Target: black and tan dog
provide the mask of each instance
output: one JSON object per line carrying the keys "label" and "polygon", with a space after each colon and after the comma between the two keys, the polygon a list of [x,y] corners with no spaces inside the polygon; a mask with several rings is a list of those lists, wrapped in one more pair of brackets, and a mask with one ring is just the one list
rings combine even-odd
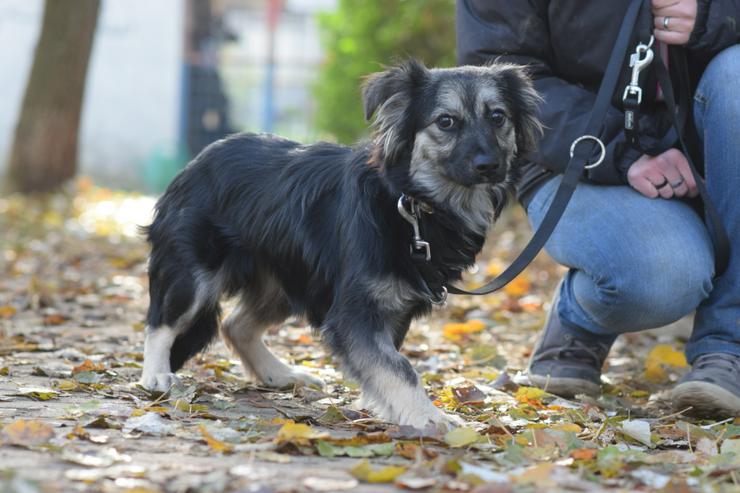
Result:
{"label": "black and tan dog", "polygon": [[267,386],[285,387],[300,381],[320,385],[318,378],[285,365],[273,355],[260,338],[265,330],[291,316],[305,316],[347,375],[361,383],[363,405],[388,421],[420,427],[447,423],[451,420],[431,403],[409,361],[397,352],[413,319],[430,311],[430,289],[410,257],[411,225],[396,211],[400,195],[405,194],[424,204],[424,235],[432,246],[431,264],[450,281],[457,280],[482,248],[487,229],[500,210],[518,176],[517,168],[522,156],[534,148],[541,129],[536,116],[538,96],[520,68],[509,65],[431,69],[412,61],[367,78],[363,95],[367,118],[375,114],[373,138],[353,148],[327,143],[304,145],[270,135],[239,134],[210,145],[176,177],[157,205],[155,218],[147,233],[152,248],[149,268],[151,305],[149,309],[142,386],[166,392],[175,380],[174,372],[212,340],[218,331],[221,297],[236,297],[239,306],[220,326],[224,339],[239,355],[246,369]]}

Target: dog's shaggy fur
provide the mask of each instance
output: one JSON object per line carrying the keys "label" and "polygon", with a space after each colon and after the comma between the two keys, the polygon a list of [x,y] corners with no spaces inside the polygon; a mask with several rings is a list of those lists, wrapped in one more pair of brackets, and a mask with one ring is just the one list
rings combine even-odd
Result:
{"label": "dog's shaggy fur", "polygon": [[221,297],[237,297],[238,307],[220,326],[224,339],[239,355],[246,369],[267,386],[286,387],[300,381],[320,385],[320,379],[281,363],[262,342],[263,331],[291,316],[305,316],[347,375],[362,384],[362,404],[389,421],[420,427],[450,422],[428,399],[412,366],[398,351],[412,320],[430,310],[430,290],[410,257],[411,228],[395,208],[402,192],[434,210],[424,216],[424,238],[432,244],[432,264],[450,281],[456,281],[482,248],[488,226],[499,212],[516,178],[520,158],[534,147],[541,130],[536,116],[538,96],[520,68],[509,65],[430,70],[412,61],[367,78],[363,94],[367,117],[375,116],[373,137],[369,142],[350,148],[328,143],[305,145],[269,135],[239,134],[212,144],[176,177],[157,205],[155,219],[147,231],[152,250],[149,267],[150,301],[142,386],[166,392],[175,378],[173,373],[214,338],[219,327]]}

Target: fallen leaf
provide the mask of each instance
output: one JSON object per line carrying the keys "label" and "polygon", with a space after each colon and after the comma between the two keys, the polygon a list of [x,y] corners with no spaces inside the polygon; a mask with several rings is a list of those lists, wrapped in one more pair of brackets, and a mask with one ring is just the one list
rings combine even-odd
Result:
{"label": "fallen leaf", "polygon": [[221,453],[225,453],[227,454],[233,452],[233,446],[217,439],[210,434],[204,424],[199,424],[199,430],[205,441],[210,448],[215,451]]}
{"label": "fallen leaf", "polygon": [[550,484],[552,481],[551,477],[555,467],[555,465],[551,463],[542,463],[528,469],[523,473],[515,478],[517,483],[526,484],[533,484],[541,486]]}
{"label": "fallen leaf", "polygon": [[724,440],[719,451],[723,454],[727,454],[732,453],[736,455],[736,456],[740,456],[740,439],[728,439]]}
{"label": "fallen leaf", "polygon": [[394,484],[402,488],[412,490],[420,490],[430,488],[436,485],[439,479],[432,477],[422,477],[410,476],[406,474],[402,474],[395,479]]}
{"label": "fallen leaf", "polygon": [[337,406],[331,405],[326,408],[326,411],[316,420],[321,424],[329,426],[334,425],[341,423],[346,422],[348,419],[340,409]]}
{"label": "fallen leaf", "polygon": [[391,442],[385,443],[371,444],[360,446],[339,446],[331,444],[325,441],[319,440],[316,445],[320,456],[328,457],[346,456],[356,458],[368,458],[378,456],[391,456],[395,450],[395,444]]}
{"label": "fallen leaf", "polygon": [[306,424],[292,422],[294,421],[289,420],[279,430],[276,437],[276,443],[292,443],[300,445],[308,445],[311,440],[326,438],[329,436],[328,433],[318,430],[317,430]]}
{"label": "fallen leaf", "polygon": [[53,428],[49,425],[41,421],[33,420],[28,421],[19,419],[3,427],[1,432],[2,442],[8,444],[27,447],[41,445],[47,443],[54,435]]}
{"label": "fallen leaf", "polygon": [[704,456],[711,457],[715,456],[718,454],[716,441],[712,439],[706,438],[700,438],[697,443],[695,447],[695,451],[699,454],[703,454]]}
{"label": "fallen leaf", "polygon": [[473,428],[467,427],[460,427],[455,429],[454,429],[445,434],[444,441],[448,446],[455,448],[465,447],[478,441],[482,437]]}
{"label": "fallen leaf", "polygon": [[51,326],[60,325],[66,322],[68,319],[67,317],[60,314],[50,314],[43,317],[42,322],[45,326]]}
{"label": "fallen leaf", "polygon": [[353,467],[350,472],[354,477],[362,481],[370,483],[389,483],[394,481],[399,476],[405,472],[408,468],[401,466],[388,466],[377,469],[373,469],[367,459],[365,459]]}
{"label": "fallen leaf", "polygon": [[587,461],[595,459],[597,455],[598,450],[594,448],[582,448],[580,449],[576,449],[571,451],[569,455],[576,460],[582,460]]}
{"label": "fallen leaf", "polygon": [[150,412],[141,416],[129,418],[123,425],[123,433],[131,433],[136,431],[151,435],[159,436],[171,434],[174,427],[174,425],[166,421],[157,413]]}
{"label": "fallen leaf", "polygon": [[72,372],[73,375],[83,372],[105,372],[105,368],[101,363],[95,364],[89,359],[85,359],[80,365],[73,367]]}
{"label": "fallen leaf", "polygon": [[13,316],[17,313],[17,309],[15,307],[6,305],[7,306],[0,306],[0,319],[7,319]]}
{"label": "fallen leaf", "polygon": [[62,391],[72,391],[76,390],[80,387],[79,383],[74,380],[64,379],[56,382],[56,388]]}
{"label": "fallen leaf", "polygon": [[645,368],[644,372],[646,379],[654,383],[661,383],[666,381],[668,377],[665,368],[686,368],[688,365],[684,353],[676,350],[669,345],[663,344],[658,344],[650,351],[645,360]]}
{"label": "fallen leaf", "polygon": [[504,287],[504,291],[511,296],[516,297],[521,297],[529,293],[531,289],[531,284],[526,273],[522,273]]}
{"label": "fallen leaf", "polygon": [[482,321],[473,319],[463,323],[448,323],[443,326],[443,335],[448,339],[454,341],[461,341],[464,336],[482,331],[487,325]]}
{"label": "fallen leaf", "polygon": [[34,400],[45,401],[56,398],[60,395],[58,392],[52,389],[40,387],[27,387],[25,388],[19,388],[16,395],[26,397]]}
{"label": "fallen leaf", "polygon": [[487,395],[474,385],[467,385],[469,386],[453,387],[451,392],[457,401],[462,404],[483,404],[483,403]]}
{"label": "fallen leaf", "polygon": [[651,432],[650,424],[646,421],[642,420],[626,420],[621,422],[621,431],[628,436],[647,446],[652,447]]}
{"label": "fallen leaf", "polygon": [[542,401],[541,400],[551,395],[539,388],[533,387],[519,387],[515,394],[515,397],[519,402],[537,407],[543,406]]}
{"label": "fallen leaf", "polygon": [[309,477],[303,480],[303,485],[311,491],[326,492],[343,491],[353,489],[358,486],[358,481],[353,478],[342,479],[321,477]]}

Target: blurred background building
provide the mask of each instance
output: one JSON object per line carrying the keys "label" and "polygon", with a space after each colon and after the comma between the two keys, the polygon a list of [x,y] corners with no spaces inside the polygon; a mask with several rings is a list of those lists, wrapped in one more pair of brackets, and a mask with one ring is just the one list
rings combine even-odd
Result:
{"label": "blurred background building", "polygon": [[27,193],[52,191],[75,176],[86,175],[105,187],[158,193],[191,158],[210,143],[234,131],[273,132],[296,140],[312,142],[320,138],[349,144],[369,133],[359,94],[362,77],[402,58],[414,57],[432,66],[454,65],[454,0],[117,0],[1,0],[0,9],[0,190]]}
{"label": "blurred background building", "polygon": [[[316,138],[313,124],[315,109],[310,87],[322,58],[316,13],[335,8],[337,0],[116,0],[103,2],[89,69],[81,122],[79,171],[111,187],[159,191],[188,159],[212,141],[236,130],[271,131],[300,140]],[[0,175],[8,154],[41,23],[43,0],[3,0],[0,4],[0,95]]]}

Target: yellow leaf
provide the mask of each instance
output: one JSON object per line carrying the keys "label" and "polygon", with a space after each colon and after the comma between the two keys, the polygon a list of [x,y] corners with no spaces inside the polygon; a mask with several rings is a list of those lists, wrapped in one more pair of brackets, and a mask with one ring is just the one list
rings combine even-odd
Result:
{"label": "yellow leaf", "polygon": [[22,388],[18,389],[18,395],[22,396],[27,397],[34,400],[45,401],[52,399],[57,398],[59,394],[55,390],[46,388],[38,387],[30,387],[26,388]]}
{"label": "yellow leaf", "polygon": [[514,297],[521,297],[529,293],[531,289],[531,284],[526,274],[522,273],[513,280],[504,288],[504,292]]}
{"label": "yellow leaf", "polygon": [[17,313],[17,311],[15,307],[11,306],[0,306],[0,319],[6,319],[11,317]]}
{"label": "yellow leaf", "polygon": [[480,435],[472,428],[466,427],[459,427],[445,434],[444,440],[447,445],[454,448],[463,447],[476,442],[480,439]]}
{"label": "yellow leaf", "polygon": [[367,460],[363,460],[354,466],[350,471],[353,476],[359,480],[371,483],[389,483],[394,481],[399,476],[405,472],[407,468],[400,466],[387,466],[374,471]]}
{"label": "yellow leaf", "polygon": [[578,425],[574,423],[562,423],[550,427],[550,429],[555,430],[568,432],[579,433],[582,431],[582,428]]}
{"label": "yellow leaf", "polygon": [[645,363],[645,376],[651,383],[659,383],[664,382],[667,378],[666,367],[671,368],[686,368],[688,365],[685,356],[682,352],[676,350],[669,345],[663,344],[659,344],[652,349],[646,358]]}
{"label": "yellow leaf", "polygon": [[326,438],[329,436],[328,433],[317,430],[305,424],[292,422],[294,421],[288,420],[281,428],[278,432],[276,439],[277,443],[293,443],[301,445],[309,444],[310,440]]}
{"label": "yellow leaf", "polygon": [[493,260],[488,263],[486,270],[486,275],[493,277],[497,276],[503,272],[504,268],[504,264],[497,260]]}
{"label": "yellow leaf", "polygon": [[482,331],[486,327],[485,323],[479,320],[470,320],[463,323],[448,323],[443,326],[443,335],[448,339],[455,341],[461,340],[463,335],[471,334]]}
{"label": "yellow leaf", "polygon": [[0,437],[2,437],[2,442],[15,445],[26,446],[31,446],[45,444],[54,436],[53,428],[49,425],[43,422],[34,420],[30,421],[20,419],[3,427]]}
{"label": "yellow leaf", "polygon": [[66,380],[61,380],[57,382],[56,386],[59,390],[66,391],[73,391],[79,388],[79,383],[74,380],[64,379]]}
{"label": "yellow leaf", "polygon": [[204,412],[208,411],[208,406],[201,404],[192,404],[181,400],[177,400],[174,405],[175,408],[183,412],[189,413],[193,413]]}
{"label": "yellow leaf", "polygon": [[199,430],[203,437],[205,441],[211,449],[217,452],[224,453],[229,453],[233,451],[233,446],[217,439],[210,434],[204,424],[199,424]]}
{"label": "yellow leaf", "polygon": [[519,402],[524,403],[530,404],[535,403],[535,404],[540,403],[541,400],[548,395],[544,390],[534,387],[528,387],[522,386],[516,391],[515,397]]}
{"label": "yellow leaf", "polygon": [[144,408],[138,408],[133,410],[130,415],[132,417],[138,417],[150,413],[166,414],[171,410],[167,408],[162,406],[149,406]]}

